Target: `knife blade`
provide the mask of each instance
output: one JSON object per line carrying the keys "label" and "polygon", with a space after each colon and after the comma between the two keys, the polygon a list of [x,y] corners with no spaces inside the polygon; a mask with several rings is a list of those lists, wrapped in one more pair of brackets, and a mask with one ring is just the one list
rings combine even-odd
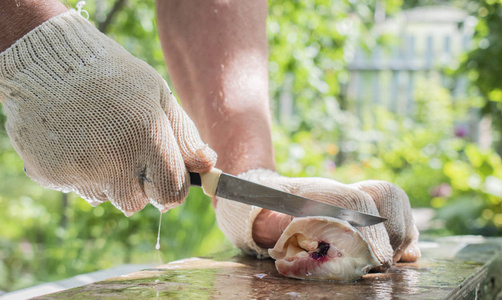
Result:
{"label": "knife blade", "polygon": [[381,217],[352,210],[332,205],[285,192],[239,178],[229,174],[223,173],[220,169],[213,168],[209,173],[190,173],[191,186],[201,186],[205,194],[211,197],[216,196],[227,199],[276,211],[297,217],[318,216],[325,216],[338,218],[346,221],[353,226],[360,227],[374,225],[387,220]]}

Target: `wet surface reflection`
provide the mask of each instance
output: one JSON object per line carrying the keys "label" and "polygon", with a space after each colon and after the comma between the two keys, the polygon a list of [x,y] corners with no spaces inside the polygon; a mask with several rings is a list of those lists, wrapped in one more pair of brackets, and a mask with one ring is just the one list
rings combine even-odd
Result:
{"label": "wet surface reflection", "polygon": [[359,281],[346,283],[323,281],[308,281],[286,278],[276,271],[273,260],[258,260],[231,252],[212,258],[194,258],[183,260],[81,287],[42,297],[39,299],[54,299],[69,298],[73,299],[90,298],[174,298],[190,299],[211,298],[229,299],[233,298],[246,299],[298,299],[302,298],[317,299],[440,299],[448,296],[471,275],[482,269],[482,262],[455,259],[455,255],[445,250],[442,256],[438,245],[438,249],[424,249],[424,256],[418,263],[408,264],[397,264],[387,273],[369,273]]}

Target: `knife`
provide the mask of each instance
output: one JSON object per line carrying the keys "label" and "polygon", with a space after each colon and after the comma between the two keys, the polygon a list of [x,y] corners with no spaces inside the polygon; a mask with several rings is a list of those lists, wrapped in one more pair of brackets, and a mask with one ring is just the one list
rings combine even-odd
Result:
{"label": "knife", "polygon": [[387,219],[377,216],[339,207],[321,202],[271,188],[227,174],[216,168],[206,173],[194,173],[190,172],[191,185],[202,187],[205,194],[211,197],[215,196],[247,204],[252,205],[298,217],[317,216],[325,216],[338,218],[346,221],[350,224],[358,227],[374,225],[386,221]]}

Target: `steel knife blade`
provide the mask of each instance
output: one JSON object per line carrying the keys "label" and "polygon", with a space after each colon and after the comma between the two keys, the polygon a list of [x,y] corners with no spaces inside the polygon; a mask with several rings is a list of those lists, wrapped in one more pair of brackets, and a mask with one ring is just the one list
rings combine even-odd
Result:
{"label": "steel knife blade", "polygon": [[191,186],[201,186],[206,194],[211,197],[215,195],[222,198],[260,207],[298,217],[317,216],[325,216],[338,218],[346,221],[351,225],[359,227],[374,225],[388,220],[381,217],[352,210],[332,205],[285,192],[262,185],[224,173],[214,167],[210,172],[201,174],[195,173],[190,173]]}

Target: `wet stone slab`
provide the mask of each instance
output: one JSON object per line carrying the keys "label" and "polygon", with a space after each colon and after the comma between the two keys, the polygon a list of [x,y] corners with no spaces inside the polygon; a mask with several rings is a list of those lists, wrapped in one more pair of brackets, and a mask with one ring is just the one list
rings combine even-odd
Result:
{"label": "wet stone slab", "polygon": [[210,258],[191,258],[173,262],[164,265],[53,294],[43,296],[36,299],[95,299],[112,298],[119,299],[168,298],[193,299],[320,299],[502,299],[502,239],[466,236],[443,238],[420,243],[423,255],[422,259],[416,263],[396,264],[387,274],[378,273],[368,274],[358,281],[346,283],[323,281],[305,281],[286,278],[276,271],[273,260],[258,260],[230,251],[216,255]]}

